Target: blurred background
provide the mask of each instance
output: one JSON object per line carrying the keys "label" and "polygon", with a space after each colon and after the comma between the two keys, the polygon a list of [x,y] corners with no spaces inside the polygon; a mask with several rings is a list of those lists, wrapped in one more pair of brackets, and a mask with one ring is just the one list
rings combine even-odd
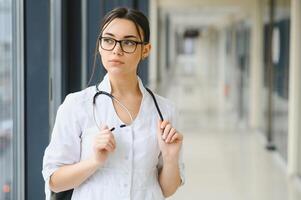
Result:
{"label": "blurred background", "polygon": [[[118,6],[126,6],[141,10],[149,17],[151,28],[151,37],[152,49],[151,56],[140,64],[139,76],[148,87],[175,102],[179,111],[178,129],[184,134],[184,158],[186,166],[186,183],[169,199],[176,200],[188,199],[227,200],[301,200],[301,194],[301,11],[301,0],[135,0],[51,0],[47,1],[29,0],[0,0],[0,200],[33,200],[44,199],[44,182],[41,174],[43,153],[48,144],[57,109],[68,93],[78,91],[86,87],[92,71],[94,51],[100,21],[106,12]],[[95,84],[105,73],[101,64],[97,63],[99,67],[91,84]]]}

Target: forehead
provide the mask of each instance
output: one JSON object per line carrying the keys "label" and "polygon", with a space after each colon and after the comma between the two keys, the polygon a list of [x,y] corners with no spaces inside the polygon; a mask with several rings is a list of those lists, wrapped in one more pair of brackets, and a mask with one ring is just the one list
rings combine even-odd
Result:
{"label": "forehead", "polygon": [[121,37],[121,38],[128,35],[133,35],[139,37],[139,35],[137,31],[137,29],[134,23],[130,20],[126,19],[117,18],[113,20],[108,24],[108,26],[103,30],[103,34],[108,33],[114,34],[117,37]]}

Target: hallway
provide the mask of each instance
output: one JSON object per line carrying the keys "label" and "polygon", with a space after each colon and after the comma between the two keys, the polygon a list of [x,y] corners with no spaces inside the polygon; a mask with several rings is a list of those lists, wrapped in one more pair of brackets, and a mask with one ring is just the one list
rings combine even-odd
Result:
{"label": "hallway", "polygon": [[213,200],[301,200],[300,182],[292,180],[290,181],[286,174],[286,166],[284,162],[277,152],[270,152],[265,149],[265,140],[262,133],[251,131],[244,124],[239,122],[231,109],[220,106],[227,104],[221,102],[221,96],[218,96],[217,87],[212,84],[204,85],[207,81],[201,78],[197,78],[196,73],[189,74],[175,77],[167,95],[169,99],[172,99],[177,105],[179,112],[178,128],[184,135],[184,156],[185,164],[186,182],[170,200],[178,200],[187,199],[196,200],[200,199]]}
{"label": "hallway", "polygon": [[[301,200],[301,25],[301,0],[117,0],[65,1],[1,0],[0,5],[0,23],[4,28],[0,29],[0,186],[0,200],[28,200],[45,199],[44,188],[45,181],[42,176],[44,152],[50,141],[58,109],[68,94],[83,90],[87,87],[98,84],[106,73],[102,59],[96,51],[102,31],[99,25],[109,11],[119,7],[125,7],[142,12],[148,20],[143,19],[138,27],[147,29],[132,44],[137,43],[134,52],[145,44],[151,44],[151,53],[139,62],[138,75],[146,86],[177,104],[179,115],[178,123],[174,125],[184,136],[185,183],[170,200]],[[269,146],[277,151],[266,151],[267,141]],[[123,38],[117,34],[112,38],[119,41]],[[121,55],[129,56],[125,50]],[[118,46],[123,50],[123,46],[120,42]]]}

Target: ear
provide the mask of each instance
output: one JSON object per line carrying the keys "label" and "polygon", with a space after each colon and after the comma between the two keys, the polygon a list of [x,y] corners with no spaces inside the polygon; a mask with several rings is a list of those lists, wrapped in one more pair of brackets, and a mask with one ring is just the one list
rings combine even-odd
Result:
{"label": "ear", "polygon": [[142,57],[144,59],[148,57],[151,49],[151,44],[149,43],[143,46]]}

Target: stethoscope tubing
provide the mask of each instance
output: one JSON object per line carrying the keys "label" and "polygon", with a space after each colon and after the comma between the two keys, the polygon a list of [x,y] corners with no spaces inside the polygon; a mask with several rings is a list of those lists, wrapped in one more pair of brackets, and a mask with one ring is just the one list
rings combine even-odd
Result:
{"label": "stethoscope tubing", "polygon": [[[111,94],[107,92],[99,90],[96,84],[96,92],[94,96],[93,97],[93,117],[96,124],[99,130],[101,129],[96,121],[95,114],[95,108],[97,95],[98,96],[102,94],[105,95],[109,97],[113,100],[117,102],[120,106],[124,108],[128,114],[131,120],[131,124],[133,122],[133,118],[131,114],[128,109],[127,109],[125,105],[124,105],[116,98]],[[161,121],[164,121],[164,119],[158,104],[156,99],[154,95],[150,89],[149,88],[145,88],[149,93],[151,95],[158,113]],[[126,127],[126,124],[122,124],[121,126],[120,124],[120,128]],[[115,127],[113,127],[109,130],[112,131],[116,130],[115,129]]]}

